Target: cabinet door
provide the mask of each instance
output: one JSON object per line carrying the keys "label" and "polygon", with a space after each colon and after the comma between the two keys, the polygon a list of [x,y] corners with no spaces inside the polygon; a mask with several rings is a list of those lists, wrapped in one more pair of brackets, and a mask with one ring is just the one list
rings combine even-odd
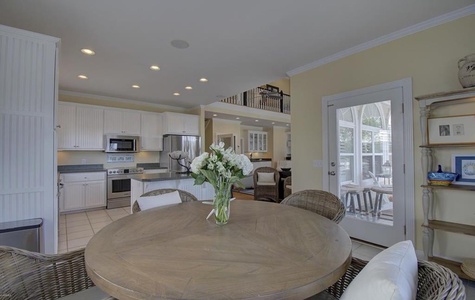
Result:
{"label": "cabinet door", "polygon": [[199,135],[199,116],[195,115],[188,115],[183,117],[184,126],[184,130],[186,134],[193,135]]}
{"label": "cabinet door", "polygon": [[162,123],[162,118],[161,114],[141,114],[141,151],[163,151]]}
{"label": "cabinet door", "polygon": [[104,133],[103,128],[104,110],[99,108],[94,108],[77,106],[77,149],[98,150],[104,150]]}
{"label": "cabinet door", "polygon": [[164,124],[163,126],[164,130],[164,134],[182,134],[186,132],[185,130],[184,123],[184,118],[180,116],[182,115],[176,114],[167,114],[164,118],[163,120]]}
{"label": "cabinet door", "polygon": [[107,109],[104,112],[104,133],[107,134],[123,134],[122,129],[122,112],[117,110],[113,110]]}
{"label": "cabinet door", "polygon": [[92,182],[87,182],[85,186],[85,208],[95,207],[106,206],[106,186],[105,181],[90,181]]}
{"label": "cabinet door", "polygon": [[76,149],[76,105],[64,104],[59,103],[58,108],[58,126],[57,130],[58,136],[58,149],[68,150],[72,149]]}
{"label": "cabinet door", "polygon": [[127,111],[123,111],[122,116],[122,134],[133,135],[140,135],[141,127],[141,115],[139,112]]}
{"label": "cabinet door", "polygon": [[84,182],[75,182],[73,183],[65,183],[63,187],[63,195],[64,193],[63,201],[64,201],[62,206],[65,211],[70,211],[74,210],[83,209],[85,204],[84,200],[85,198],[85,189]]}

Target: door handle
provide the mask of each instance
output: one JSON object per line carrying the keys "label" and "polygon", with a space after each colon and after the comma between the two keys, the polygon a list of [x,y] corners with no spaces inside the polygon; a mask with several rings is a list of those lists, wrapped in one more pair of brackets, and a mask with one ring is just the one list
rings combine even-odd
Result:
{"label": "door handle", "polygon": [[335,171],[330,171],[329,170],[328,175],[335,176],[336,175]]}

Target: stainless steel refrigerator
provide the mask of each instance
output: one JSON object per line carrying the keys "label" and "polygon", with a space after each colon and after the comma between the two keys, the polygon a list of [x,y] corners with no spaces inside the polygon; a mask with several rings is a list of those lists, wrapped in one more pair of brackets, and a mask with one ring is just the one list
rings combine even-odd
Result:
{"label": "stainless steel refrigerator", "polygon": [[[183,172],[183,173],[187,171],[185,167],[180,166],[180,164],[185,165],[189,167],[192,160],[197,156],[201,155],[201,139],[199,136],[179,135],[165,135],[163,138],[163,150],[160,155],[160,166],[167,166],[170,172]],[[188,159],[182,159],[179,161],[170,158],[169,154],[175,151],[182,151],[188,154]]]}

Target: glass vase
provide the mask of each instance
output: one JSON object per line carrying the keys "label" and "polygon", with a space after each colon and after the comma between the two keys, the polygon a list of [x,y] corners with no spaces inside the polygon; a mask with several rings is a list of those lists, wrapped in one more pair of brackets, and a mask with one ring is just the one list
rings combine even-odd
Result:
{"label": "glass vase", "polygon": [[230,215],[230,210],[231,188],[232,185],[227,183],[221,182],[222,183],[215,188],[215,195],[213,203],[214,207],[214,211],[215,221],[217,225],[224,225],[228,223]]}

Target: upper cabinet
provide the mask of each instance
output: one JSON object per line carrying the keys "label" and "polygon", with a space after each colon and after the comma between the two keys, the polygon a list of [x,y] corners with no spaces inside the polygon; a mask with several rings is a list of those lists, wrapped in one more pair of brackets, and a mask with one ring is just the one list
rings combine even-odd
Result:
{"label": "upper cabinet", "polygon": [[105,109],[104,116],[104,133],[107,134],[133,135],[140,135],[141,127],[141,116],[140,112],[136,111],[123,110],[117,109]]}
{"label": "upper cabinet", "polygon": [[268,150],[268,143],[267,132],[261,131],[248,131],[248,152],[267,152]]}
{"label": "upper cabinet", "polygon": [[91,106],[82,106],[71,103],[58,103],[58,126],[57,130],[58,136],[58,150],[104,150],[103,137],[104,133],[103,128],[104,110],[100,108]]}
{"label": "upper cabinet", "polygon": [[195,135],[199,135],[199,116],[197,115],[186,114],[166,112],[162,114],[163,120],[163,134],[178,134]]}
{"label": "upper cabinet", "polygon": [[158,113],[141,113],[141,144],[140,151],[163,151],[163,140],[162,119],[162,115]]}

